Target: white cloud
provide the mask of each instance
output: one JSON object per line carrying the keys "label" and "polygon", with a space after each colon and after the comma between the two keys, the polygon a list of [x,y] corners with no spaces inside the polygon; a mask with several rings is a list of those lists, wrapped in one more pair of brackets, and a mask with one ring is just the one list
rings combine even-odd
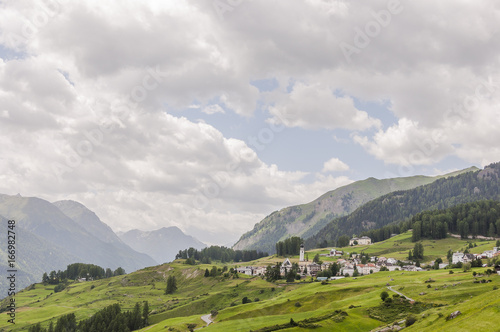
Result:
{"label": "white cloud", "polygon": [[324,163],[322,171],[323,173],[332,172],[338,172],[345,171],[349,170],[349,166],[337,158],[332,158],[330,159]]}
{"label": "white cloud", "polygon": [[[0,145],[0,192],[36,195],[52,199],[71,198],[84,202],[117,229],[148,228],[172,224],[192,230],[198,227],[215,239],[244,232],[268,212],[287,205],[302,203],[351,180],[346,177],[319,176],[308,182],[306,172],[284,170],[294,166],[265,164],[244,142],[226,137],[213,126],[166,114],[165,109],[179,111],[196,105],[198,111],[220,115],[232,112],[250,119],[258,107],[269,112],[269,121],[307,130],[331,131],[330,137],[350,137],[371,155],[391,165],[432,165],[450,155],[481,164],[500,160],[499,136],[500,72],[500,4],[493,2],[403,2],[403,10],[348,63],[339,46],[341,42],[352,43],[357,28],[364,28],[375,12],[387,9],[387,2],[381,0],[365,3],[341,1],[244,1],[220,18],[210,1],[150,1],[134,2],[89,0],[74,2],[53,1],[54,8],[46,11],[45,1],[6,1],[0,3],[0,45],[20,52],[15,60],[0,60]],[[396,123],[384,123],[382,112],[362,108],[367,103],[388,105]],[[261,93],[251,82],[274,77],[279,84],[274,91]],[[347,170],[335,158],[324,164],[323,172]],[[210,196],[204,209],[195,209],[195,199]],[[63,182],[58,181],[52,166],[61,166]],[[97,133],[105,123],[114,123],[111,129]]]}
{"label": "white cloud", "polygon": [[425,128],[421,128],[417,122],[404,118],[396,124],[392,126],[385,131],[381,130],[376,133],[372,140],[365,136],[355,135],[353,137],[354,141],[359,144],[378,159],[382,160],[388,163],[400,165],[429,165],[442,159],[453,151],[453,148],[449,142],[444,136],[445,133],[439,130],[430,130]]}
{"label": "white cloud", "polygon": [[309,129],[334,129],[341,128],[357,130],[364,130],[374,126],[378,128],[381,124],[379,120],[369,117],[366,112],[357,110],[354,105],[352,98],[344,96],[341,97],[335,96],[333,91],[329,88],[317,85],[308,85],[301,83],[297,83],[290,94],[281,97],[282,100],[277,101],[275,105],[269,108],[270,112],[274,117],[275,121],[282,123],[290,127],[301,127]]}
{"label": "white cloud", "polygon": [[203,108],[202,112],[211,115],[217,113],[225,113],[225,110],[224,112],[223,108],[216,104],[213,104],[208,106],[204,108]]}

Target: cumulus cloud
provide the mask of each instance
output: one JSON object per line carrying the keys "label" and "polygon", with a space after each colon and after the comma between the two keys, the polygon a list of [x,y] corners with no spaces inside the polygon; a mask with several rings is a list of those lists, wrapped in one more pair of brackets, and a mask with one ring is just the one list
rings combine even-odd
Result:
{"label": "cumulus cloud", "polygon": [[349,170],[349,166],[337,158],[332,158],[330,159],[324,163],[322,171],[323,173],[332,172],[338,172],[345,171]]}
{"label": "cumulus cloud", "polygon": [[225,110],[224,112],[223,108],[216,104],[212,104],[214,105],[210,105],[204,108],[203,108],[202,112],[211,115],[211,114],[220,113],[225,113]]}
{"label": "cumulus cloud", "polygon": [[[348,178],[293,170],[293,166],[267,163],[243,141],[224,136],[221,130],[205,123],[195,123],[183,117],[182,111],[196,105],[196,112],[252,118],[257,108],[271,122],[303,130],[328,131],[330,137],[348,137],[366,151],[368,155],[394,165],[432,165],[450,155],[481,165],[500,159],[499,138],[500,69],[500,4],[493,2],[401,2],[402,9],[348,61],[338,45],[355,42],[356,32],[377,21],[375,14],[388,9],[386,0],[371,1],[369,5],[346,1],[234,1],[222,16],[209,1],[75,1],[21,1],[7,0],[0,3],[0,56],[5,48],[15,55],[0,61],[0,111],[2,155],[0,161],[0,192],[26,193],[52,199],[72,198],[87,204],[116,229],[124,230],[134,227],[149,229],[165,225],[177,225],[186,230],[200,230],[215,242],[224,239],[224,233],[236,237],[269,212],[286,205],[301,203],[352,180]],[[323,173],[349,170],[337,156],[323,164]],[[251,82],[272,78],[278,83],[273,91],[260,91]],[[384,105],[396,120],[390,122],[364,104]]]}
{"label": "cumulus cloud", "polygon": [[430,165],[443,158],[453,150],[452,146],[442,138],[444,133],[438,130],[428,130],[421,128],[417,122],[404,118],[396,124],[392,126],[385,131],[381,130],[376,133],[372,140],[365,136],[353,135],[354,141],[362,146],[371,154],[377,158],[386,162],[399,165]]}
{"label": "cumulus cloud", "polygon": [[270,107],[270,113],[275,117],[275,121],[280,122],[290,127],[301,127],[309,129],[318,129],[322,128],[331,129],[343,128],[347,129],[362,130],[367,129],[374,126],[378,127],[381,123],[376,119],[370,118],[366,112],[357,110],[354,105],[352,98],[344,96],[335,96],[334,92],[328,88],[316,85],[308,85],[301,83],[297,83],[294,87],[291,93],[284,96],[284,100],[277,102],[274,106]]}

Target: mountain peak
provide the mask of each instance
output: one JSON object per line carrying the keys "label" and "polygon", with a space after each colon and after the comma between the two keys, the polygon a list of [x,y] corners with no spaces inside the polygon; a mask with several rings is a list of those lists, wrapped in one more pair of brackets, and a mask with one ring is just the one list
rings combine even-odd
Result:
{"label": "mountain peak", "polygon": [[159,229],[151,231],[143,231],[136,229],[130,230],[124,233],[119,234],[120,239],[134,249],[140,252],[144,252],[160,263],[174,260],[176,254],[181,250],[191,247],[198,249],[206,248],[206,245],[189,235],[187,235],[180,229],[176,226],[170,226],[168,227],[163,227]]}

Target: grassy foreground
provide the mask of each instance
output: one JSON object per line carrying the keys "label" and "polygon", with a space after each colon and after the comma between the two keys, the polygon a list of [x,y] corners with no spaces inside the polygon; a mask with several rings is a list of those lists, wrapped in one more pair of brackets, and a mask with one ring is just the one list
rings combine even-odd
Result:
{"label": "grassy foreground", "polygon": [[[258,277],[238,276],[240,278],[204,277],[205,268],[211,269],[212,265],[186,265],[180,260],[175,262],[145,269],[123,276],[89,282],[73,283],[61,292],[54,293],[54,286],[37,284],[16,294],[16,325],[8,324],[6,313],[0,321],[0,331],[22,331],[32,324],[40,323],[44,328],[63,314],[75,313],[77,320],[86,318],[108,305],[119,302],[123,310],[131,310],[136,302],[148,301],[151,312],[150,321],[151,325],[140,331],[187,331],[187,324],[196,324],[197,329],[206,326],[200,317],[218,309],[218,314],[214,319],[215,323],[202,329],[206,331],[254,331],[276,325],[289,324],[292,318],[295,323],[316,325],[315,331],[369,331],[406,318],[410,312],[417,318],[416,323],[409,327],[407,331],[497,331],[499,327],[495,318],[500,311],[500,276],[494,275],[474,278],[472,272],[482,273],[486,268],[475,268],[467,273],[455,268],[453,275],[447,270],[435,270],[420,272],[382,272],[356,278],[348,278],[323,284],[318,282],[270,283]],[[370,253],[398,258],[399,251],[403,257],[413,245],[410,240],[411,234],[407,233],[371,246],[344,248],[345,250]],[[424,241],[426,260],[446,256],[446,250],[464,248],[466,241],[449,238],[437,241]],[[387,289],[387,284],[416,301],[414,305],[396,299],[391,305],[384,305],[380,298],[381,291],[387,291],[392,298],[393,293]],[[177,278],[178,289],[173,295],[165,295],[166,281],[171,274]],[[272,256],[247,265],[263,265],[283,260]],[[476,241],[476,252],[491,249],[492,243]],[[303,331],[309,328],[289,326],[280,331]],[[445,320],[448,315],[457,310],[461,311],[461,315],[451,320]],[[250,299],[251,303],[241,304],[244,297]],[[310,258],[321,251],[309,252]],[[426,283],[430,279],[435,282]]]}

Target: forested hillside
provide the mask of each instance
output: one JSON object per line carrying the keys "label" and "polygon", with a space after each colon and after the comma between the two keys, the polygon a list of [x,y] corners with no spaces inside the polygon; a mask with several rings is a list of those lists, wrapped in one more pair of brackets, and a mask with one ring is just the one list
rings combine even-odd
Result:
{"label": "forested hillside", "polygon": [[[407,221],[418,213],[428,210],[444,209],[464,203],[482,200],[500,200],[500,163],[495,163],[478,172],[469,172],[453,177],[440,179],[430,184],[405,191],[398,191],[380,197],[371,201],[355,210],[352,214],[334,220],[327,225],[314,236],[306,240],[306,247],[310,248],[318,246],[326,241],[329,245],[334,245],[339,236],[344,235],[350,236],[354,234],[359,235],[372,229],[377,229],[394,222]],[[388,227],[386,233],[391,232]]]}
{"label": "forested hillside", "polygon": [[422,238],[442,239],[446,237],[446,232],[460,234],[462,238],[467,238],[470,236],[500,237],[500,202],[489,200],[487,201],[481,201],[463,204],[445,210],[429,211],[423,212],[418,214],[413,217],[410,223],[410,227],[413,228],[412,241],[418,241]]}
{"label": "forested hillside", "polygon": [[423,185],[431,183],[439,179],[454,176],[466,172],[477,171],[476,166],[467,169],[435,177],[423,176],[417,176],[387,179],[380,180],[373,178],[355,182],[326,193],[310,203],[288,207],[272,213],[256,224],[252,230],[244,234],[234,246],[233,249],[255,249],[272,253],[276,252],[275,244],[292,236],[297,236],[306,239],[316,234],[330,222],[336,218],[352,213],[355,209],[376,198],[394,191],[411,189]]}

